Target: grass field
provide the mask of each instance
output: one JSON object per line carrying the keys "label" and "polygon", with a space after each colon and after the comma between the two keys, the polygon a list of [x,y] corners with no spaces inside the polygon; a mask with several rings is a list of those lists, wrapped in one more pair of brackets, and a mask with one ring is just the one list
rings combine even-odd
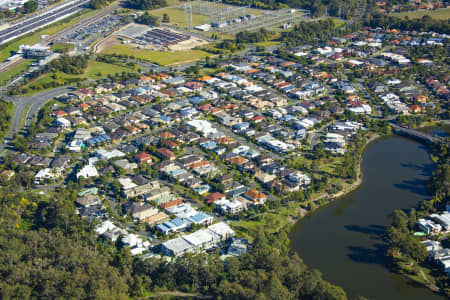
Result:
{"label": "grass field", "polygon": [[[259,16],[263,14],[265,10],[261,9],[251,8],[245,8],[245,13],[248,14],[252,14],[256,16]],[[217,3],[216,5],[216,9],[223,8],[229,8],[231,7],[238,8],[240,7],[236,5],[224,4]],[[204,4],[202,5],[208,4],[208,1],[192,1],[192,5],[193,9],[199,4]],[[209,2],[210,7],[213,7],[213,3]]]}
{"label": "grass field", "polygon": [[[186,27],[189,25],[183,9],[179,9],[171,7],[167,7],[169,8],[165,8],[152,11],[147,11],[151,14],[162,18],[163,14],[166,13],[169,15],[171,25],[176,25],[181,28]],[[210,22],[211,16],[204,14],[192,13],[192,25],[195,26],[203,24]],[[252,14],[256,16],[262,15],[264,11],[260,9],[246,8],[245,10],[245,14]],[[196,7],[200,4],[204,5],[208,5],[212,10],[213,6],[213,3],[205,1],[192,1],[192,7],[194,12]],[[239,7],[226,4],[216,4],[216,9],[228,7]]]}
{"label": "grass field", "polygon": [[338,18],[331,18],[333,21],[336,27],[338,28],[342,26],[346,23],[346,21]]}
{"label": "grass field", "polygon": [[208,75],[209,75],[215,72],[215,69],[207,68],[201,68],[199,74],[199,76]]}
{"label": "grass field", "polygon": [[72,44],[58,43],[56,43],[52,45],[51,50],[54,51],[59,51],[66,52],[70,51],[74,49],[74,45]]}
{"label": "grass field", "polygon": [[[75,78],[80,78],[81,80],[92,79],[96,79],[103,78],[109,75],[115,75],[115,73],[130,72],[134,72],[133,68],[120,65],[114,65],[96,61],[94,60],[90,60],[87,68],[84,74],[77,75],[67,74],[59,71],[56,75],[59,80],[63,80]],[[40,90],[35,88],[55,80],[53,73],[48,73],[42,75],[32,82],[26,86],[34,90],[30,93],[26,95],[34,94]]]}
{"label": "grass field", "polygon": [[253,43],[253,45],[258,46],[267,47],[279,45],[281,43],[278,41],[265,41],[263,42]]}
{"label": "grass field", "polygon": [[264,228],[264,231],[270,233],[274,233],[278,231],[285,226],[290,222],[290,218],[298,215],[299,202],[298,204],[293,202],[288,204],[288,206],[281,207],[277,209],[277,212],[270,212],[264,213],[258,216],[248,220],[244,220],[232,223],[233,227],[238,233],[239,235],[252,240],[256,234],[259,229]]}
{"label": "grass field", "polygon": [[[149,13],[155,16],[162,18],[163,14],[166,13],[168,14],[170,19],[170,23],[168,24],[175,25],[181,28],[186,27],[188,27],[188,21],[186,17],[185,18],[184,10],[172,8],[165,8],[159,10],[153,11],[149,11]],[[195,14],[193,12],[192,17],[192,24],[193,26],[197,26],[208,22],[210,18],[210,17],[205,15]]]}
{"label": "grass field", "polygon": [[[55,80],[54,75],[53,73],[48,73],[40,76],[36,79],[27,85],[31,88],[35,88],[51,82]],[[77,78],[83,75],[77,75],[67,74],[62,72],[58,72],[55,74],[57,79],[62,80],[74,78]]]}
{"label": "grass field", "polygon": [[194,61],[201,59],[203,59],[208,56],[211,56],[211,54],[201,50],[193,50],[172,52],[166,51],[154,51],[142,49],[138,49],[130,46],[120,44],[122,45],[115,45],[101,52],[107,54],[125,54],[132,55],[137,58],[151,61],[160,65],[167,65],[178,64],[183,62]]}
{"label": "grass field", "polygon": [[25,71],[32,62],[31,60],[25,60],[25,61],[19,64],[4,72],[0,73],[0,86],[5,84],[11,79],[14,77],[16,77],[21,73]]}
{"label": "grass field", "polygon": [[404,12],[396,13],[391,14],[391,15],[399,17],[404,17],[408,16],[408,18],[412,19],[421,18],[426,15],[428,15],[433,18],[436,19],[446,20],[450,18],[450,8],[442,8],[444,9],[428,10],[420,10]]}
{"label": "grass field", "polygon": [[81,20],[93,15],[99,11],[97,10],[90,10],[80,16],[71,19],[69,22],[65,23],[58,22],[58,23],[51,25],[47,28],[36,32],[28,36],[12,41],[5,47],[0,50],[0,61],[7,59],[12,53],[16,52],[21,44],[27,44],[32,45],[38,43],[41,35],[52,35],[57,33],[77,23]]}
{"label": "grass field", "polygon": [[[96,79],[104,77],[109,75],[113,75],[116,73],[129,72],[133,72],[134,70],[133,68],[125,66],[119,65],[114,65],[96,61],[92,60],[90,61],[89,62],[88,67],[85,73],[85,76],[89,79]],[[102,75],[98,75],[99,73],[104,74]]]}

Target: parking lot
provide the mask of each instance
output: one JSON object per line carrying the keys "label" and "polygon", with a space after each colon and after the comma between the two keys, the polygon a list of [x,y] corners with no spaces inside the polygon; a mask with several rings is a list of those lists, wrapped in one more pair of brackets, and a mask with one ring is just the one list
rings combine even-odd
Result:
{"label": "parking lot", "polygon": [[101,35],[109,32],[117,28],[122,24],[122,20],[120,16],[114,15],[107,15],[107,16],[73,32],[62,38],[57,41],[63,43],[73,43],[73,44],[81,42],[91,37],[95,36],[99,37]]}

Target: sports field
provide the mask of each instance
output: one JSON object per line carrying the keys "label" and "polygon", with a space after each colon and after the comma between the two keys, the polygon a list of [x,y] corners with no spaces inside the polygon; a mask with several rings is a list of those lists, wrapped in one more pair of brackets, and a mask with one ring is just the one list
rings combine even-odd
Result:
{"label": "sports field", "polygon": [[441,8],[443,9],[429,10],[418,10],[405,12],[395,13],[391,14],[391,15],[399,17],[404,17],[408,16],[408,18],[413,19],[421,18],[426,15],[427,15],[435,19],[446,20],[450,19],[450,8]]}

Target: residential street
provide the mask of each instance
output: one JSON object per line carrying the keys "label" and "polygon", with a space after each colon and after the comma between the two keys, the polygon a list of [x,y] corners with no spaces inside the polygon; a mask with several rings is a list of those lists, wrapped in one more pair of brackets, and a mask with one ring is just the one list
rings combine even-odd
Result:
{"label": "residential street", "polygon": [[[70,86],[65,87],[61,87],[42,92],[32,96],[22,97],[5,97],[5,100],[15,103],[15,109],[11,126],[10,131],[5,140],[0,146],[0,152],[3,152],[6,146],[6,143],[12,140],[14,134],[19,133],[21,129],[22,119],[25,116],[25,127],[29,126],[34,120],[40,108],[48,101],[54,98],[69,92],[74,88]],[[27,113],[25,111],[28,109]]]}

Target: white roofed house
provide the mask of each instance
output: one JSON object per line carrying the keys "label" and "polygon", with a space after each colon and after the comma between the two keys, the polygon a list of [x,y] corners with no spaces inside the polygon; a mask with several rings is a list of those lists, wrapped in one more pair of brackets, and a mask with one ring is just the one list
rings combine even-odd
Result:
{"label": "white roofed house", "polygon": [[55,125],[63,128],[70,128],[71,126],[71,122],[68,120],[64,118],[60,117],[58,118],[54,121],[54,123]]}
{"label": "white roofed house", "polygon": [[194,251],[194,246],[182,237],[180,237],[164,242],[161,246],[161,250],[164,255],[169,256],[174,256],[176,257]]}
{"label": "white roofed house", "polygon": [[208,230],[214,232],[218,237],[219,235],[220,240],[223,241],[227,240],[227,239],[235,236],[235,233],[233,229],[227,224],[223,222],[219,222],[208,227]]}
{"label": "white roofed house", "polygon": [[231,201],[227,199],[222,199],[224,200],[217,200],[215,203],[217,209],[223,214],[235,214],[240,212],[244,210],[244,207],[242,203],[236,200]]}
{"label": "white roofed house", "polygon": [[147,242],[143,242],[142,239],[135,234],[129,233],[128,233],[123,236],[121,240],[123,244],[131,248],[130,251],[132,256],[139,255],[148,250],[147,247],[150,244]]}
{"label": "white roofed house", "polygon": [[360,114],[371,115],[372,113],[372,109],[370,105],[366,104],[357,104],[359,105],[354,105],[350,107],[349,106],[349,110],[356,114]]}
{"label": "white roofed house", "polygon": [[56,178],[56,176],[52,171],[50,168],[46,168],[37,172],[34,177],[35,179],[35,184],[39,184],[44,183],[50,180],[52,180]]}
{"label": "white roofed house", "polygon": [[101,235],[102,234],[109,230],[115,229],[116,227],[111,221],[107,220],[102,223],[96,226],[95,229],[96,232]]}
{"label": "white roofed house", "polygon": [[76,175],[77,179],[81,177],[87,178],[98,177],[99,175],[98,171],[97,170],[94,166],[90,165],[85,165]]}
{"label": "white roofed house", "polygon": [[113,243],[117,240],[120,235],[124,235],[128,233],[127,231],[118,227],[108,220],[106,220],[101,224],[95,227],[95,231],[100,235],[110,239]]}
{"label": "white roofed house", "polygon": [[206,229],[201,229],[197,231],[188,235],[183,236],[183,238],[191,244],[193,245],[194,249],[195,250],[201,252],[201,251],[209,249],[215,246],[216,246],[217,242],[219,238],[215,233]]}
{"label": "white roofed house", "polygon": [[297,171],[292,173],[287,176],[287,179],[295,183],[297,183],[304,187],[310,184],[311,184],[311,178],[306,174],[299,171]]}
{"label": "white roofed house", "polygon": [[419,219],[416,223],[417,227],[421,230],[428,234],[435,234],[441,232],[442,228],[442,226],[433,222],[433,221],[426,219]]}
{"label": "white roofed house", "polygon": [[116,149],[109,151],[102,149],[100,149],[95,152],[95,156],[102,160],[108,160],[117,157],[124,157],[125,155],[124,153]]}
{"label": "white roofed house", "polygon": [[450,229],[450,214],[449,212],[445,212],[441,214],[433,214],[429,217],[431,218],[440,224],[445,231],[449,231]]}
{"label": "white roofed house", "polygon": [[139,166],[136,163],[132,162],[130,162],[126,159],[122,159],[120,160],[116,160],[113,164],[118,167],[127,171],[130,171],[135,169]]}
{"label": "white roofed house", "polygon": [[201,252],[215,247],[220,246],[221,242],[225,241],[229,238],[233,237],[236,233],[225,223],[221,222],[210,226],[206,229],[201,229],[193,233],[167,241],[161,245],[161,250],[164,255],[177,257],[190,252]]}

